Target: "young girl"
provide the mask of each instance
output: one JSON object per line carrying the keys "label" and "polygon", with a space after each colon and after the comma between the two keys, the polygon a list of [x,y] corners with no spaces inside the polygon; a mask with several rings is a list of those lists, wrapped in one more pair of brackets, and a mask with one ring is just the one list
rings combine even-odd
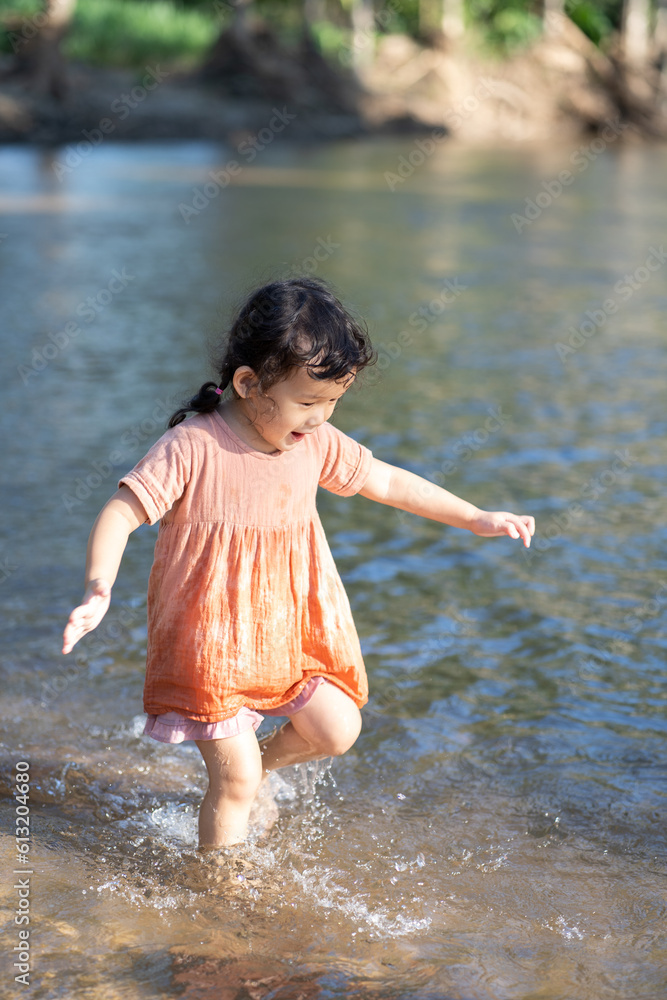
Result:
{"label": "young girl", "polygon": [[[366,674],[349,602],[329,549],[315,505],[317,485],[345,497],[355,494],[487,537],[507,535],[529,545],[535,529],[533,517],[505,512],[485,512],[412,473],[373,458],[371,451],[328,423],[336,404],[360,372],[376,359],[368,337],[322,281],[305,278],[272,282],[249,296],[232,326],[219,365],[219,383],[209,382],[170,418],[167,430],[128,474],[97,517],[89,538],[83,603],[72,611],[64,632],[63,654],[100,623],[109,606],[110,596],[129,534],[142,524],[160,522],[148,587],[148,643],[144,695],[145,733],[166,743],[194,740],[206,765],[209,782],[199,813],[199,843],[202,850],[230,845],[244,840],[251,806],[264,775],[277,768],[344,753],[357,739],[368,694]],[[255,732],[265,715],[286,716],[290,720],[259,744]]]}

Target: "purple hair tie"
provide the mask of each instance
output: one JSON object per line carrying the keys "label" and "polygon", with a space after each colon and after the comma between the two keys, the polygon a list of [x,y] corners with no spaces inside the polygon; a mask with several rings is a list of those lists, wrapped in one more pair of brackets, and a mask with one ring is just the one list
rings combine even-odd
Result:
{"label": "purple hair tie", "polygon": [[222,394],[223,390],[220,388],[218,387],[214,389],[215,393],[219,395]]}

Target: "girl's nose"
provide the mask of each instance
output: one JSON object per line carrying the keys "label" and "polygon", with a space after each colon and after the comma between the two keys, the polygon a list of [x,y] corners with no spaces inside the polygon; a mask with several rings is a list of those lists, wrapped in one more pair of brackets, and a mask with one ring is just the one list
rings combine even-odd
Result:
{"label": "girl's nose", "polygon": [[326,408],[322,408],[310,413],[307,422],[308,426],[314,429],[318,427],[328,419],[328,414]]}

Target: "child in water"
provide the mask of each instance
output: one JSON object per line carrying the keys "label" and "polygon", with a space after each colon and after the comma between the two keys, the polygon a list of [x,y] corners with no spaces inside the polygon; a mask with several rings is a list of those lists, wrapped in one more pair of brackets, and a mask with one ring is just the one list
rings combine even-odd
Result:
{"label": "child in water", "polygon": [[[274,769],[345,753],[357,739],[368,694],[366,674],[350,606],[315,507],[317,485],[345,497],[354,494],[487,537],[507,535],[529,545],[535,528],[532,516],[484,511],[412,473],[374,458],[370,450],[328,423],[337,402],[375,355],[366,332],[347,312],[325,284],[309,277],[272,282],[248,296],[223,347],[218,382],[206,382],[189,402],[171,416],[166,432],[124,478],[96,519],[89,538],[83,603],[72,611],[64,632],[63,653],[69,653],[79,639],[98,625],[105,614],[129,534],[144,523],[160,522],[148,587],[148,635],[144,706],[147,717],[144,733],[169,744],[194,739],[207,768],[209,784],[199,812],[199,844],[201,851],[240,843],[246,835],[250,809],[263,777]],[[259,743],[255,733],[265,715],[287,716],[290,720]]]}

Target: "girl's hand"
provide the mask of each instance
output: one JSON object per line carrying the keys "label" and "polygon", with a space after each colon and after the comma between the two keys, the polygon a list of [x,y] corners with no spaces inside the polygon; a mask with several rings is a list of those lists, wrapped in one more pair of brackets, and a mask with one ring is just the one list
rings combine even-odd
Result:
{"label": "girl's hand", "polygon": [[535,532],[535,521],[532,516],[524,515],[518,516],[508,512],[495,512],[479,511],[472,521],[469,529],[475,534],[482,537],[492,537],[507,535],[516,539],[521,538],[526,548],[530,548],[530,540]]}
{"label": "girl's hand", "polygon": [[94,629],[101,621],[109,607],[111,594],[111,586],[105,579],[96,579],[89,582],[82,604],[72,611],[64,631],[62,653],[66,655],[83,636]]}

